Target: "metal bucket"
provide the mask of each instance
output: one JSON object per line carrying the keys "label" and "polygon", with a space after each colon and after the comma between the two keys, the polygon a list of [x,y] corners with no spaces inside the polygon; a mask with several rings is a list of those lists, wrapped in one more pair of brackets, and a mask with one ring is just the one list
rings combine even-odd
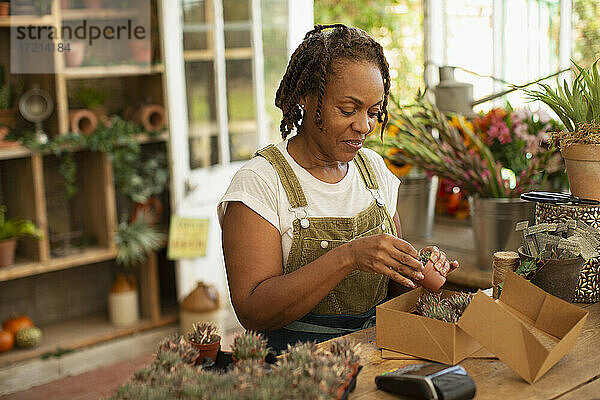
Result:
{"label": "metal bucket", "polygon": [[515,198],[489,198],[469,197],[469,203],[474,239],[474,247],[477,258],[477,267],[482,270],[492,270],[493,253],[500,250],[508,250],[515,251],[522,245],[521,235],[515,231],[515,224],[520,221],[528,220],[533,226],[534,218],[534,203]]}
{"label": "metal bucket", "polygon": [[400,220],[403,237],[413,239],[426,239],[432,237],[435,208],[435,201],[438,188],[438,177],[436,176],[429,178],[425,176],[419,177],[405,177],[401,178],[401,183],[398,190],[397,211]]}

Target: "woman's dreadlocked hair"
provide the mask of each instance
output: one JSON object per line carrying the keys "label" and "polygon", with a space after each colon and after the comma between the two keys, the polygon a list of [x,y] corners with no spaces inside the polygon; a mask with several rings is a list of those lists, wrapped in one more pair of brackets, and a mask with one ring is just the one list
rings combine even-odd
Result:
{"label": "woman's dreadlocked hair", "polygon": [[317,96],[317,108],[315,114],[315,125],[321,129],[323,124],[321,113],[326,82],[329,74],[334,73],[333,67],[334,63],[342,59],[353,61],[374,63],[380,69],[384,85],[384,98],[378,120],[381,124],[382,134],[388,119],[387,107],[390,84],[389,67],[380,44],[362,30],[341,24],[317,25],[305,35],[304,39],[292,55],[276,94],[275,105],[282,110],[283,116],[279,127],[284,140],[294,128],[299,128],[302,117],[302,110],[298,104],[300,96],[309,93]]}

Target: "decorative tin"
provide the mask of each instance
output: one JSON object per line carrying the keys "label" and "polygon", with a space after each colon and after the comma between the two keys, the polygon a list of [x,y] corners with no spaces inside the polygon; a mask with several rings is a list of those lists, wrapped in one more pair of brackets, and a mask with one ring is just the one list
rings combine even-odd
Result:
{"label": "decorative tin", "polygon": [[567,219],[580,220],[593,227],[600,230],[600,206],[563,205],[559,205],[548,203],[540,203],[536,203],[535,211],[536,223],[551,222],[563,222]]}

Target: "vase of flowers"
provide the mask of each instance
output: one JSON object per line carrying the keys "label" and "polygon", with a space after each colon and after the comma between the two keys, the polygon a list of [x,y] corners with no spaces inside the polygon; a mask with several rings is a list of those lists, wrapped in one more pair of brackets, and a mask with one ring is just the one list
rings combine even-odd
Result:
{"label": "vase of flowers", "polygon": [[[533,211],[530,204],[517,198],[521,193],[541,186],[548,177],[546,169],[556,152],[547,145],[549,133],[557,124],[546,116],[527,111],[513,110],[509,105],[504,109],[494,109],[471,120],[457,114],[443,113],[420,94],[413,105],[398,107],[391,114],[389,125],[398,131],[394,136],[386,137],[383,143],[370,138],[371,145],[386,157],[387,148],[399,148],[394,157],[444,179],[471,196],[471,221],[475,232],[474,239],[479,268],[491,269],[491,255],[513,242],[518,246],[519,237],[514,230],[514,223],[524,219],[533,219]],[[437,131],[439,135],[434,135],[432,131]]]}
{"label": "vase of flowers", "polygon": [[563,85],[558,84],[557,90],[552,89],[549,85],[541,84],[541,90],[524,90],[531,99],[541,101],[550,107],[558,116],[565,126],[565,130],[558,131],[553,134],[553,141],[560,149],[565,160],[571,193],[579,197],[600,200],[600,69],[598,65],[599,59],[593,65],[586,69],[574,63],[575,71],[575,78],[571,86],[565,81]]}

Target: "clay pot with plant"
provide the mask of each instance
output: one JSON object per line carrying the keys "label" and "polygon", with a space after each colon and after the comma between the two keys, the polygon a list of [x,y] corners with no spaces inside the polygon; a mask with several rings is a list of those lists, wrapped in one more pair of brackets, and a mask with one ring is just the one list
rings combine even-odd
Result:
{"label": "clay pot with plant", "polygon": [[6,206],[2,205],[0,207],[0,267],[6,267],[14,264],[16,246],[18,238],[26,237],[30,237],[38,240],[42,237],[42,233],[33,222],[29,220],[16,218],[6,219]]}
{"label": "clay pot with plant", "polygon": [[423,264],[424,268],[422,272],[424,276],[424,279],[415,282],[429,291],[438,291],[447,279],[434,267],[434,263],[430,259],[431,255],[432,255],[431,251],[422,248],[419,252],[419,260]]}
{"label": "clay pot with plant", "polygon": [[526,94],[533,100],[538,100],[546,104],[558,115],[565,127],[566,131],[556,132],[552,135],[552,142],[558,146],[565,161],[571,194],[579,197],[600,200],[600,186],[596,183],[600,181],[600,72],[599,59],[588,68],[583,68],[573,62],[575,78],[571,86],[565,81],[563,86],[559,82],[557,90],[552,89],[549,85],[540,84],[542,90],[525,90]]}
{"label": "clay pot with plant", "polygon": [[202,363],[205,358],[209,358],[214,362],[216,362],[217,355],[221,345],[221,337],[218,333],[218,329],[216,325],[208,322],[204,322],[200,323],[194,323],[192,331],[187,334],[187,338],[191,345],[199,351],[198,362]]}
{"label": "clay pot with plant", "polygon": [[125,221],[120,223],[115,234],[115,243],[117,247],[116,263],[120,265],[124,271],[117,274],[117,277],[110,290],[108,297],[109,319],[116,325],[130,325],[138,321],[139,313],[137,283],[134,273],[135,268],[146,261],[151,252],[160,248],[164,242],[165,236],[154,228],[142,217],[130,224]]}

